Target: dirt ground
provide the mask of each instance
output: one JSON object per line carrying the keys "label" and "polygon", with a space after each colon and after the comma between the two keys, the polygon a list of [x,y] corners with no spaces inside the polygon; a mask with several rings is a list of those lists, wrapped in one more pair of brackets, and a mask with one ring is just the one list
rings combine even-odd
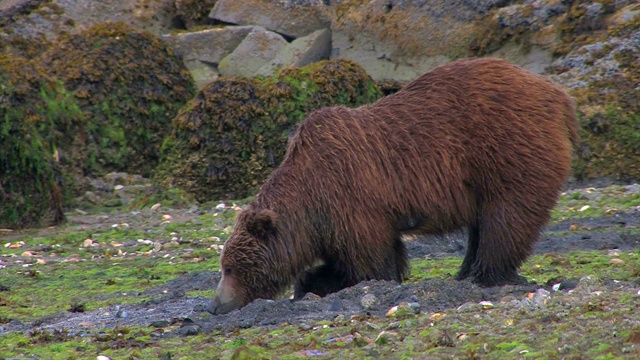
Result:
{"label": "dirt ground", "polygon": [[[188,291],[214,289],[219,279],[219,272],[188,273],[155,288],[139,294],[153,299],[141,303],[117,306],[88,313],[75,313],[63,312],[37,319],[29,324],[14,322],[7,324],[4,331],[26,331],[34,328],[49,329],[68,329],[71,334],[80,335],[88,331],[87,323],[92,328],[139,325],[164,327],[170,324],[176,324],[174,330],[165,333],[161,336],[183,336],[206,332],[287,323],[303,327],[318,320],[330,320],[341,314],[347,317],[357,314],[368,316],[383,316],[393,306],[403,301],[411,303],[421,312],[438,311],[457,307],[467,302],[498,301],[510,298],[522,298],[525,294],[541,287],[549,289],[549,284],[531,284],[527,286],[509,286],[493,288],[480,288],[470,282],[453,280],[429,279],[415,283],[401,284],[385,281],[368,281],[323,298],[309,296],[297,302],[286,299],[276,301],[258,300],[241,309],[225,315],[212,316],[205,309],[209,298],[185,296]],[[544,233],[534,249],[536,254],[557,253],[579,250],[619,249],[623,251],[640,248],[640,235],[620,230],[640,227],[640,212],[636,210],[607,217],[567,221],[551,226],[547,230],[554,233]],[[412,257],[423,257],[463,256],[466,244],[465,233],[411,240],[406,243]],[[73,222],[97,228],[109,226],[116,221],[126,221],[132,226],[146,226],[145,217],[123,214],[107,217],[86,215],[72,218]],[[364,310],[361,300],[365,294],[374,294],[378,300],[374,306]],[[185,211],[177,216],[185,219],[197,215],[193,212]],[[574,233],[567,231],[572,224],[587,232]]]}

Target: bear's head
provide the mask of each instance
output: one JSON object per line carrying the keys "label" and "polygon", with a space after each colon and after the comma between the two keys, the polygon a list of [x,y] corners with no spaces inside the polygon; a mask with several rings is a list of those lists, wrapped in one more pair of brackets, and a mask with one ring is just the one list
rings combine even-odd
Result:
{"label": "bear's head", "polygon": [[277,216],[272,210],[257,210],[250,207],[239,213],[237,220],[230,237],[225,244],[220,258],[221,272],[222,276],[216,291],[216,295],[207,308],[213,314],[223,314],[242,307],[258,298],[271,299],[282,293],[291,280],[291,276],[287,269],[285,261],[281,253],[282,246],[277,243]]}

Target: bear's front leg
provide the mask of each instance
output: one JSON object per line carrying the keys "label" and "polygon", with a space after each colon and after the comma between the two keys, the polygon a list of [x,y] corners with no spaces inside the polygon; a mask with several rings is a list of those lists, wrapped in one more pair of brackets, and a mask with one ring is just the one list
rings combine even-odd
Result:
{"label": "bear's front leg", "polygon": [[342,274],[337,274],[332,265],[324,264],[315,268],[305,271],[299,278],[294,287],[294,299],[301,299],[308,293],[312,293],[322,297],[352,285],[345,282],[345,276]]}

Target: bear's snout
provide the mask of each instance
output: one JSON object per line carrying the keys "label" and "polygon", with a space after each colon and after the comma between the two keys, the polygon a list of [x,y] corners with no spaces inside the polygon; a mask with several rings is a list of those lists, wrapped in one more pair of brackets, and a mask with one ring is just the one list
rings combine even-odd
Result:
{"label": "bear's snout", "polygon": [[218,285],[216,292],[216,295],[208,305],[207,307],[207,311],[215,315],[228,313],[243,306],[244,305],[240,299],[238,299],[233,290],[231,284],[234,281],[228,281],[232,279],[226,279],[223,275],[223,277]]}

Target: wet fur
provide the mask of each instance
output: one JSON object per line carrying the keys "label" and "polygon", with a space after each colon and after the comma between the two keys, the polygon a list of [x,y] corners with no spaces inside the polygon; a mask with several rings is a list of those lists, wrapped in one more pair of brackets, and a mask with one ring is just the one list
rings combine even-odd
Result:
{"label": "wet fur", "polygon": [[[221,263],[237,264],[232,254],[246,253],[267,264],[261,271],[281,281],[264,282],[259,276],[241,282],[248,301],[260,297],[272,297],[286,290],[287,285],[297,280],[295,294],[299,298],[309,291],[324,295],[369,279],[405,280],[409,273],[406,249],[400,237],[404,234],[424,235],[446,233],[463,227],[469,230],[468,248],[457,278],[471,278],[483,287],[521,282],[517,270],[529,255],[570,172],[571,150],[578,142],[574,102],[558,87],[543,77],[526,72],[504,61],[495,59],[468,59],[453,62],[427,73],[398,92],[373,104],[355,109],[340,107],[325,108],[309,114],[292,139],[285,159],[261,188],[246,212],[258,213],[266,209],[278,215],[273,235],[263,241],[228,241]],[[239,218],[236,229],[254,226],[243,222],[248,216]],[[320,261],[323,265],[312,269]]]}

